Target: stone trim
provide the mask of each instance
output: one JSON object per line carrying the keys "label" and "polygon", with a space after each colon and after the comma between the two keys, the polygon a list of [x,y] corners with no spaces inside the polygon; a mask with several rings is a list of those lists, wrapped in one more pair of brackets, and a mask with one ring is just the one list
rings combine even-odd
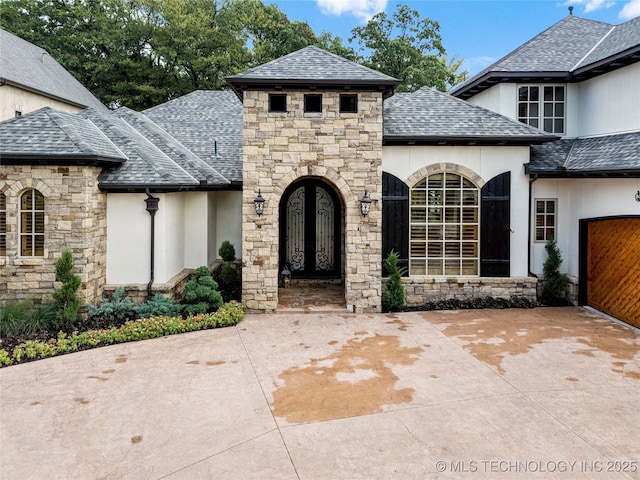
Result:
{"label": "stone trim", "polygon": [[[405,288],[407,307],[417,307],[429,303],[450,300],[467,300],[492,297],[508,300],[514,297],[525,298],[533,302],[537,301],[537,287],[538,279],[534,277],[519,277],[507,278],[485,277],[403,277],[402,282]],[[383,282],[386,286],[386,277]]]}
{"label": "stone trim", "polygon": [[429,175],[437,173],[454,173],[462,176],[473,182],[478,188],[482,188],[486,182],[484,179],[472,170],[464,166],[456,164],[443,162],[444,163],[436,163],[421,168],[409,176],[404,182],[411,188]]}

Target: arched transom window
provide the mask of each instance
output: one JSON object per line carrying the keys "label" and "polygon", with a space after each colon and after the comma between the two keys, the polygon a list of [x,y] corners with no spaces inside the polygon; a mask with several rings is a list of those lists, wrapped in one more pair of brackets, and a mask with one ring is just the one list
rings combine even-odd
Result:
{"label": "arched transom window", "polygon": [[435,173],[414,185],[410,192],[410,237],[409,270],[410,275],[478,275],[479,247],[479,191],[477,186],[465,177],[452,173]]}
{"label": "arched transom window", "polygon": [[38,190],[32,189],[22,193],[20,204],[20,256],[44,256],[44,218],[45,213],[44,208],[44,196]]}

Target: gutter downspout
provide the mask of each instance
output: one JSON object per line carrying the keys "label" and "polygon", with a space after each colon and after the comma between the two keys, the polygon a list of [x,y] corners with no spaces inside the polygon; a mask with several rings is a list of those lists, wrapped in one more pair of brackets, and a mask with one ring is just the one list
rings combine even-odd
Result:
{"label": "gutter downspout", "polygon": [[529,198],[528,221],[528,242],[527,246],[528,254],[528,265],[527,267],[529,276],[537,276],[531,272],[531,268],[532,246],[532,211],[533,207],[532,200],[533,202],[532,193],[533,184],[538,178],[538,174],[533,174],[533,178],[530,178],[529,183]]}
{"label": "gutter downspout", "polygon": [[155,245],[155,215],[159,207],[158,206],[160,199],[151,195],[148,186],[145,190],[147,197],[145,200],[146,204],[146,209],[151,217],[150,244],[150,280],[147,286],[147,299],[151,300],[151,290],[154,280]]}

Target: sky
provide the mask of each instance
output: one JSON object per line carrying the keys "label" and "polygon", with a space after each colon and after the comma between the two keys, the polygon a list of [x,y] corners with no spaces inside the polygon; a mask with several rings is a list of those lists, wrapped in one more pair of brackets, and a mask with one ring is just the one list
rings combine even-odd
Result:
{"label": "sky", "polygon": [[[390,16],[400,2],[421,13],[421,18],[427,17],[438,22],[447,56],[464,60],[462,70],[468,70],[471,75],[477,73],[560,20],[569,14],[568,5],[574,6],[573,14],[584,18],[617,25],[625,22],[640,15],[640,0],[575,0],[569,1],[539,0],[407,0],[403,1],[379,0],[263,0],[267,3],[274,3],[292,20],[306,21],[317,34],[327,31],[342,38],[343,43],[347,44],[353,28],[364,24],[375,14],[384,10]],[[350,45],[357,49],[357,44]]]}

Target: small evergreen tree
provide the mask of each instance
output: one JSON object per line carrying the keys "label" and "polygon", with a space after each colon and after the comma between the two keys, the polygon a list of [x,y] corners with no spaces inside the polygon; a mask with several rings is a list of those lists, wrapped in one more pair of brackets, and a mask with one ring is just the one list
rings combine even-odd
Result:
{"label": "small evergreen tree", "polygon": [[81,285],[81,277],[72,273],[73,265],[73,259],[72,252],[68,249],[63,251],[61,258],[56,261],[55,268],[55,278],[57,282],[62,282],[62,286],[54,292],[53,296],[55,319],[59,326],[72,326],[77,320],[81,303],[77,293]]}
{"label": "small evergreen tree", "polygon": [[547,258],[543,266],[544,278],[541,293],[541,298],[542,302],[548,305],[556,305],[566,303],[565,296],[565,290],[569,282],[566,275],[560,273],[560,266],[562,263],[561,253],[554,239],[549,239],[544,247],[547,253]]}
{"label": "small evergreen tree", "polygon": [[236,257],[234,245],[229,242],[230,241],[225,240],[221,245],[218,252],[223,261],[228,262],[235,261]]}
{"label": "small evergreen tree", "polygon": [[401,280],[402,274],[404,273],[405,269],[398,266],[398,254],[392,250],[385,260],[385,266],[389,276],[386,282],[386,297],[385,301],[388,308],[393,311],[399,310],[403,308],[405,303],[405,290]]}
{"label": "small evergreen tree", "polygon": [[221,294],[217,291],[218,287],[217,283],[213,278],[207,266],[201,266],[196,271],[194,277],[189,280],[185,287],[185,304],[186,302],[185,312],[189,315],[195,315],[215,311],[222,305],[223,301]]}

